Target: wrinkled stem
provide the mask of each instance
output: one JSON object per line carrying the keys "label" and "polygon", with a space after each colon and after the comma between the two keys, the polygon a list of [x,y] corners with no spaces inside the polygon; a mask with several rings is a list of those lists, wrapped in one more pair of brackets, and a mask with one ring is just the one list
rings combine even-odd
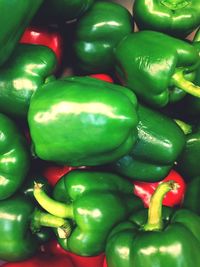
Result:
{"label": "wrinkled stem", "polygon": [[194,84],[190,81],[186,80],[184,76],[183,71],[177,71],[172,77],[172,81],[173,85],[181,89],[189,94],[190,94],[196,97],[200,98],[200,87]]}
{"label": "wrinkled stem", "polygon": [[162,203],[163,199],[167,192],[177,187],[177,184],[173,181],[169,181],[159,184],[151,198],[149,207],[148,212],[148,220],[143,229],[146,231],[157,231],[162,230],[163,226],[162,215]]}
{"label": "wrinkled stem", "polygon": [[35,198],[42,208],[51,214],[58,217],[63,218],[73,218],[73,208],[71,204],[67,204],[65,203],[59,202],[49,197],[43,189],[41,184],[35,183],[34,189],[33,192]]}
{"label": "wrinkled stem", "polygon": [[33,232],[39,231],[42,226],[46,227],[50,227],[57,228],[59,232],[60,231],[63,238],[65,237],[65,238],[69,236],[71,232],[71,227],[70,223],[62,218],[57,217],[48,213],[43,212],[37,209],[36,209],[33,214],[31,221],[31,228]]}

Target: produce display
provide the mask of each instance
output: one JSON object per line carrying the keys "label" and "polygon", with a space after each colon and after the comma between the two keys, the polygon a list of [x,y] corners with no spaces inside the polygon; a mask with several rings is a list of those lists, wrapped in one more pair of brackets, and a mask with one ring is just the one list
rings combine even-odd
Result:
{"label": "produce display", "polygon": [[74,1],[64,0],[26,0],[10,1],[0,0],[0,126],[0,266],[15,267],[41,267],[50,266],[60,267],[200,267],[200,210],[199,206],[200,184],[200,12],[200,0],[133,0],[129,1],[79,0]]}

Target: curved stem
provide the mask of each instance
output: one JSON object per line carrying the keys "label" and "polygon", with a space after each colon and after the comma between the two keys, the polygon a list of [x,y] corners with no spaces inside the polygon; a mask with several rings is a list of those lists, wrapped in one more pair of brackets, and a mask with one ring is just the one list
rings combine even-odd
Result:
{"label": "curved stem", "polygon": [[174,120],[184,133],[186,135],[192,133],[192,126],[186,123],[185,122],[178,119],[174,119]]}
{"label": "curved stem", "polygon": [[183,71],[178,71],[172,76],[172,80],[173,85],[183,90],[189,94],[190,94],[196,97],[200,98],[200,87],[194,84],[190,81],[186,80],[184,76]]}
{"label": "curved stem", "polygon": [[162,203],[163,199],[167,192],[177,187],[177,184],[173,181],[169,181],[159,184],[151,198],[149,207],[148,212],[148,220],[143,229],[146,231],[157,231],[162,230],[163,226],[162,215]]}
{"label": "curved stem", "polygon": [[43,212],[37,209],[36,209],[33,214],[31,220],[31,228],[33,232],[39,231],[42,226],[49,227],[58,228],[58,232],[60,232],[62,237],[63,238],[67,238],[71,233],[72,229],[70,223],[66,220],[62,219],[64,218],[57,217],[48,213]]}
{"label": "curved stem", "polygon": [[73,218],[73,209],[72,204],[68,204],[60,202],[57,201],[49,197],[46,193],[42,188],[42,185],[38,183],[35,183],[34,189],[33,192],[35,198],[42,208],[44,209],[51,214],[61,218]]}

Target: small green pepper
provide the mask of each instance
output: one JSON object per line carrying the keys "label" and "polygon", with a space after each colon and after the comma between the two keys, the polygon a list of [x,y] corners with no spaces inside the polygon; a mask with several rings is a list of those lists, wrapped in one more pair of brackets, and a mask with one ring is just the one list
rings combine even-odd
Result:
{"label": "small green pepper", "polygon": [[[116,71],[125,86],[126,86],[133,90],[138,97],[140,101],[144,102],[153,107],[160,108],[166,106],[169,102],[171,97],[174,100],[180,100],[185,94],[185,92],[199,98],[200,96],[200,87],[192,83],[190,80],[194,76],[199,64],[199,57],[197,49],[193,45],[186,42],[159,32],[147,31],[140,31],[126,36],[115,49],[116,66]],[[185,91],[183,94],[177,94],[178,89]],[[176,96],[170,96],[174,94],[175,92]]]}
{"label": "small green pepper", "polygon": [[54,198],[50,198],[39,186],[35,185],[34,195],[41,207],[51,214],[63,218],[67,218],[72,220],[72,231],[68,238],[58,238],[60,245],[65,249],[83,256],[90,256],[97,255],[104,251],[107,237],[112,228],[127,217],[132,212],[142,207],[143,206],[142,201],[133,194],[133,187],[132,183],[117,175],[111,173],[79,170],[75,170],[62,177],[56,185],[53,195]]}

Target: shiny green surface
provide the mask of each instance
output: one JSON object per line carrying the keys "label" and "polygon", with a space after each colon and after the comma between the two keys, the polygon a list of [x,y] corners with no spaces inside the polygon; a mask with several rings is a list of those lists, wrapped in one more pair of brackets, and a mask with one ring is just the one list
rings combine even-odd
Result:
{"label": "shiny green surface", "polygon": [[[62,177],[56,185],[54,190],[53,197],[57,200],[52,206],[52,201],[48,198],[47,202],[45,197],[39,201],[40,205],[48,212],[54,215],[72,219],[73,230],[69,238],[57,238],[63,248],[82,256],[90,256],[97,255],[104,251],[107,237],[112,228],[127,217],[134,211],[143,207],[141,200],[132,194],[133,187],[132,183],[117,175],[105,172],[75,170]],[[65,208],[65,216],[59,210],[61,205],[63,206],[63,211]]]}
{"label": "shiny green surface", "polygon": [[6,0],[1,0],[0,3],[1,16],[0,17],[0,23],[1,27],[0,32],[0,65],[2,65],[9,57],[14,50],[19,40],[25,29],[29,24],[40,6],[42,4],[43,0],[15,0],[10,1]]}
{"label": "shiny green surface", "polygon": [[52,74],[55,69],[56,65],[56,59],[54,53],[48,48],[44,46],[21,44],[16,47],[16,48],[13,54],[0,70],[0,111],[13,116],[18,117],[26,117],[27,115],[30,99],[32,95],[41,85],[45,83],[45,79]]}
{"label": "shiny green surface", "polygon": [[183,150],[185,143],[185,137],[183,133],[176,124],[173,120],[160,113],[142,105],[139,105],[138,111],[139,121],[137,128],[138,130],[138,139],[131,152],[123,157],[119,160],[114,163],[113,168],[121,174],[129,177],[136,180],[149,181],[158,181],[163,179],[168,173]]}
{"label": "shiny green surface", "polygon": [[173,213],[168,211],[162,216],[164,225],[162,230],[158,231],[144,231],[143,226],[146,222],[147,212],[139,211],[137,212],[127,221],[118,225],[111,233],[108,239],[106,251],[106,258],[109,267],[154,267],[152,266],[161,267],[167,267],[171,266],[176,267],[195,267],[200,265],[200,258],[199,254],[200,244],[200,240],[199,236],[200,230],[199,226],[200,224],[200,217],[188,210],[181,209]]}
{"label": "shiny green surface", "polygon": [[107,1],[99,1],[94,4],[79,20],[76,27],[74,49],[75,49],[76,63],[81,69],[90,73],[106,71],[112,69],[114,63],[113,52],[113,48],[128,34],[133,31],[133,20],[131,15],[127,9],[122,6],[118,4]]}
{"label": "shiny green surface", "polygon": [[[175,87],[186,91],[191,85],[187,79],[187,75],[192,73],[197,70],[199,58],[197,50],[190,44],[186,42],[167,35],[162,33],[150,31],[141,31],[139,32],[130,34],[121,41],[115,50],[116,63],[115,67],[117,73],[124,85],[133,90],[141,101],[146,103],[154,107],[163,107],[168,104]],[[177,74],[182,76],[177,77],[178,80],[176,84],[173,78]]]}
{"label": "shiny green surface", "polygon": [[178,171],[182,174],[185,179],[189,181],[191,179],[195,177],[200,175],[199,161],[200,151],[200,127],[196,127],[196,129],[193,129],[192,133],[190,133],[186,135],[186,145],[180,158],[179,158],[177,167]]}
{"label": "shiny green surface", "polygon": [[166,0],[136,0],[134,2],[133,10],[134,18],[140,30],[153,30],[166,33],[175,36],[186,36],[197,28],[200,24],[200,0],[172,0],[174,1]]}
{"label": "shiny green surface", "polygon": [[187,188],[186,193],[184,198],[183,207],[197,213],[199,216],[200,214],[200,207],[199,203],[200,189],[200,176],[194,177],[196,178],[191,179],[187,185]]}
{"label": "shiny green surface", "polygon": [[30,163],[30,157],[27,145],[24,137],[21,132],[17,128],[14,122],[9,119],[8,117],[1,113],[0,116],[0,200],[7,198],[14,194],[20,187],[24,181],[28,172]]}
{"label": "shiny green surface", "polygon": [[128,153],[136,141],[137,137],[137,128],[138,118],[136,109],[137,107],[137,101],[135,95],[129,90],[123,87],[87,77],[74,77],[61,80],[54,81],[42,86],[33,96],[31,100],[28,117],[31,136],[33,141],[36,155],[41,159],[63,163],[70,166],[97,165],[113,161]]}
{"label": "shiny green surface", "polygon": [[32,214],[34,210],[34,205],[30,202],[24,197],[20,196],[16,196],[6,200],[1,201],[0,210],[0,227],[1,231],[0,248],[0,259],[7,261],[13,261],[22,260],[31,257],[36,251],[38,243],[36,239],[30,231],[30,219]]}
{"label": "shiny green surface", "polygon": [[85,13],[91,6],[95,0],[49,0],[48,1],[44,1],[44,2],[36,15],[35,21],[37,22],[37,21],[41,23],[41,21],[59,23],[57,22],[63,21],[67,21],[75,19],[79,17]]}

